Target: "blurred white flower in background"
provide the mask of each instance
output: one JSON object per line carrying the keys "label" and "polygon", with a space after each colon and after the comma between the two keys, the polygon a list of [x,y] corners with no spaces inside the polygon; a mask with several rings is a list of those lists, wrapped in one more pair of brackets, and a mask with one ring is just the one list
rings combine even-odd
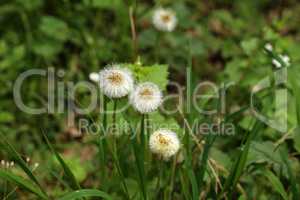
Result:
{"label": "blurred white flower in background", "polygon": [[279,56],[285,64],[286,66],[290,66],[290,57],[288,55],[284,55],[280,54]]}
{"label": "blurred white flower in background", "polygon": [[275,67],[280,68],[282,67],[281,63],[277,60],[276,59],[272,59],[272,63]]}
{"label": "blurred white flower in background", "polygon": [[137,85],[131,94],[129,99],[131,103],[135,110],[139,111],[141,113],[147,113],[155,111],[161,104],[162,102],[162,93],[158,86],[155,84],[150,82],[147,82]]}
{"label": "blurred white flower in background", "polygon": [[156,29],[160,30],[161,31],[172,32],[175,28],[177,24],[177,19],[174,11],[173,11],[169,9],[159,8],[154,11],[152,19],[152,22]]}
{"label": "blurred white flower in background", "polygon": [[[279,57],[285,65],[285,66],[289,67],[287,66],[290,66],[290,57],[288,55],[284,55],[280,54]],[[280,68],[282,67],[282,63],[277,60],[278,59],[273,58],[272,61],[272,63],[275,67]]]}
{"label": "blurred white flower in background", "polygon": [[118,65],[113,65],[111,66],[106,68],[100,71],[99,76],[99,84],[100,88],[105,95],[110,98],[119,98],[123,97],[127,95],[132,91],[134,84],[134,80],[130,71],[129,70]]}
{"label": "blurred white flower in background", "polygon": [[264,47],[265,47],[265,49],[269,51],[273,51],[273,47],[272,44],[268,43],[266,43]]}
{"label": "blurred white flower in background", "polygon": [[99,82],[99,77],[100,79],[99,73],[94,72],[89,74],[89,79],[94,82]]}
{"label": "blurred white flower in background", "polygon": [[172,156],[176,154],[180,148],[180,142],[176,134],[170,130],[164,129],[160,129],[156,131],[150,136],[149,142],[149,146],[152,153],[157,154],[161,156],[166,160],[167,160]]}

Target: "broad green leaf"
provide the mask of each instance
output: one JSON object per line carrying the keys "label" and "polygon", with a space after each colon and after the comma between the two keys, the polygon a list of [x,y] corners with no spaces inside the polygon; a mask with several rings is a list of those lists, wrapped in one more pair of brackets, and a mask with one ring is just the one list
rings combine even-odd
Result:
{"label": "broad green leaf", "polygon": [[6,170],[4,170],[0,168],[0,177],[2,180],[6,180],[14,184],[15,184],[21,188],[22,188],[32,193],[36,194],[39,198],[47,200],[48,198],[45,194],[38,189],[35,184],[34,184],[30,181],[14,174]]}
{"label": "broad green leaf", "polygon": [[99,190],[93,189],[81,189],[83,190],[78,190],[71,192],[67,194],[62,197],[58,198],[58,200],[70,200],[79,199],[85,197],[100,197],[106,200],[113,200],[113,198],[109,195],[106,193]]}
{"label": "broad green leaf", "polygon": [[39,26],[40,31],[41,31],[46,35],[51,38],[61,41],[65,41],[67,40],[69,36],[69,32],[68,25],[62,20],[58,18],[51,16],[44,16],[43,18],[42,16],[41,22]]}
{"label": "broad green leaf", "polygon": [[157,64],[150,66],[143,66],[136,64],[125,64],[125,66],[132,70],[138,82],[152,82],[158,85],[162,90],[166,89],[166,87],[168,83],[168,66],[166,65],[161,65]]}

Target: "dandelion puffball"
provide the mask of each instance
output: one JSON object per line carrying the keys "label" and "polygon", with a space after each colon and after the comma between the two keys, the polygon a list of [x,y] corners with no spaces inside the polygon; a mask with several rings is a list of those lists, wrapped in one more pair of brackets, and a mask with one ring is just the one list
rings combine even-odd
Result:
{"label": "dandelion puffball", "polygon": [[100,88],[104,94],[110,98],[119,98],[123,97],[127,95],[133,90],[134,81],[131,73],[128,69],[115,65],[112,66],[108,67],[100,71],[99,76],[99,80]]}
{"label": "dandelion puffball", "polygon": [[156,131],[150,136],[149,143],[150,150],[155,154],[157,154],[161,156],[166,160],[177,153],[180,147],[180,142],[176,134],[170,130],[165,129],[161,129]]}
{"label": "dandelion puffball", "polygon": [[175,13],[171,10],[169,9],[159,8],[155,10],[153,14],[152,22],[155,28],[161,31],[172,32],[175,28],[177,24],[177,19]]}
{"label": "dandelion puffball", "polygon": [[144,114],[145,113],[149,113],[154,111],[161,105],[162,101],[162,93],[158,86],[155,84],[150,82],[147,82],[137,85],[133,91],[130,96],[130,102],[134,109]]}

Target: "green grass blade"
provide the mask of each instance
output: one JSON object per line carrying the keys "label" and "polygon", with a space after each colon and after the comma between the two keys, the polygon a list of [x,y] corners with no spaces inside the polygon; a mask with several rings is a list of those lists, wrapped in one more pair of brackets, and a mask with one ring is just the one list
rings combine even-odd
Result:
{"label": "green grass blade", "polygon": [[201,190],[203,182],[204,182],[204,177],[207,166],[208,157],[209,153],[209,151],[216,138],[216,136],[211,134],[207,136],[207,138],[203,151],[200,163],[200,167],[198,179],[198,183],[200,190]]}
{"label": "green grass blade", "polygon": [[79,199],[85,197],[98,197],[102,198],[106,200],[113,200],[113,198],[111,196],[104,192],[99,190],[93,189],[81,189],[83,190],[78,190],[71,192],[67,194],[62,197],[58,198],[58,200],[70,200]]}
{"label": "green grass blade", "polygon": [[76,190],[80,189],[80,186],[76,179],[74,175],[68,166],[59,154],[53,147],[47,137],[43,131],[42,133],[47,144],[51,151],[55,156],[62,167],[64,171],[66,178],[69,184],[72,189]]}
{"label": "green grass blade", "polygon": [[141,147],[138,143],[137,136],[132,127],[131,123],[127,120],[125,116],[123,116],[129,125],[130,130],[131,132],[131,136],[134,138],[131,138],[131,144],[134,154],[136,161],[135,163],[138,171],[139,180],[140,184],[140,188],[142,192],[143,198],[145,200],[147,199],[147,189],[145,181],[145,176],[144,163],[144,159],[143,161],[144,156],[141,152]]}
{"label": "green grass blade", "polygon": [[244,144],[241,145],[242,147],[240,151],[239,155],[237,159],[233,165],[230,171],[230,173],[227,179],[226,180],[225,185],[222,191],[219,196],[219,200],[225,192],[229,192],[229,195],[230,197],[240,177],[241,176],[246,163],[249,150],[251,142],[255,137],[259,131],[263,126],[263,124],[259,121],[257,120],[254,125],[253,128],[248,134],[245,140]]}
{"label": "green grass blade", "polygon": [[14,161],[18,164],[27,175],[29,178],[31,180],[38,186],[43,193],[47,196],[46,193],[43,188],[40,184],[39,182],[33,174],[30,168],[28,167],[26,162],[25,162],[14,148],[6,139],[2,133],[0,133],[1,143],[1,148],[5,150],[9,155],[13,157]]}
{"label": "green grass blade", "polygon": [[16,175],[6,170],[4,170],[0,168],[0,178],[2,179],[10,182],[17,185],[17,186],[37,195],[39,198],[47,200],[48,198],[44,193],[37,188],[35,184],[30,181],[25,179],[22,177]]}
{"label": "green grass blade", "polygon": [[182,168],[180,168],[180,174],[179,172],[180,178],[181,186],[183,193],[184,197],[186,200],[190,200],[191,199],[189,193],[190,195],[189,190],[189,189],[187,181],[185,180],[186,176],[184,172],[184,169]]}
{"label": "green grass blade", "polygon": [[281,196],[284,200],[288,200],[289,199],[287,194],[281,182],[270,170],[265,170],[267,171],[264,171],[263,175],[265,175],[268,179],[273,187],[273,189],[277,191]]}
{"label": "green grass blade", "polygon": [[295,180],[296,175],[294,174],[290,165],[290,162],[288,158],[288,154],[282,150],[280,153],[281,153],[281,158],[283,162],[286,166],[288,173],[289,178],[292,191],[293,196],[293,200],[298,200],[300,195],[299,189],[296,179]]}

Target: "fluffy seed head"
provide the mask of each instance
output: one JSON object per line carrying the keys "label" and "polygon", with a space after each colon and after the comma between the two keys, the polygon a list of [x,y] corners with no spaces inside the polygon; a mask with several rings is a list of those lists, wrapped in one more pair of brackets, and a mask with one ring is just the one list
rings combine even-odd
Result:
{"label": "fluffy seed head", "polygon": [[155,84],[150,82],[146,82],[138,85],[136,87],[133,91],[130,96],[130,101],[132,105],[135,109],[141,113],[149,113],[154,111],[161,105],[162,101],[162,93],[158,86]]}
{"label": "fluffy seed head", "polygon": [[150,136],[149,143],[150,149],[152,152],[161,156],[166,160],[170,159],[169,158],[177,153],[180,147],[180,142],[176,134],[170,130],[164,129],[160,129],[156,131]]}
{"label": "fluffy seed head", "polygon": [[155,10],[153,15],[152,22],[155,27],[156,28],[161,31],[172,32],[175,28],[177,24],[177,19],[175,13],[171,10],[169,9],[159,8]]}
{"label": "fluffy seed head", "polygon": [[125,96],[129,94],[133,88],[134,82],[131,72],[128,69],[115,65],[108,67],[100,71],[99,76],[99,80],[100,88],[104,94],[110,98],[120,98]]}

